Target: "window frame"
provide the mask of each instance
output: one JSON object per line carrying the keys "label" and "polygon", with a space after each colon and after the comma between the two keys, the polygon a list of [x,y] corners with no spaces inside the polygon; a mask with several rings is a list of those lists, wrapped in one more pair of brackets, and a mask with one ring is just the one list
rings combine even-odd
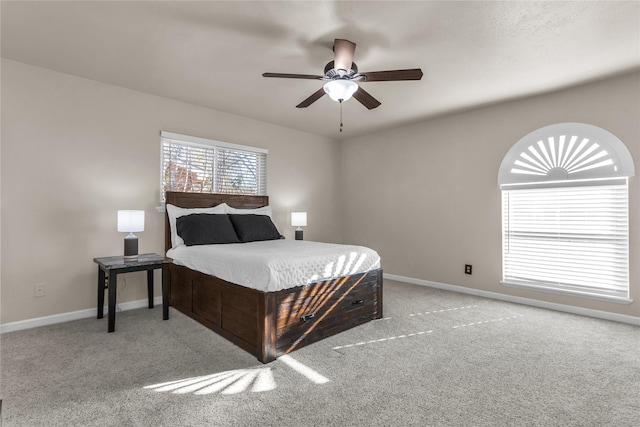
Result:
{"label": "window frame", "polygon": [[[507,286],[623,302],[629,302],[629,237],[628,210],[628,185],[626,179],[600,180],[596,185],[567,185],[507,186],[502,189],[502,284]],[[555,205],[553,199],[567,200],[571,198],[578,203]],[[615,211],[614,215],[604,215],[601,211]],[[536,269],[535,265],[544,267]]]}
{"label": "window frame", "polygon": [[[164,131],[160,131],[160,205],[158,209],[160,211],[164,210],[165,200],[165,191],[172,191],[172,189],[165,190],[165,178],[166,174],[165,155],[165,145],[166,141],[170,141],[170,143],[186,147],[192,147],[196,149],[211,150],[211,163],[206,165],[210,167],[210,172],[205,175],[204,179],[210,179],[211,190],[203,191],[204,187],[199,191],[188,191],[198,193],[215,193],[220,190],[218,181],[220,176],[224,175],[220,170],[220,154],[248,153],[256,156],[256,191],[251,193],[233,193],[237,194],[267,195],[267,168],[268,150],[263,148],[242,145]],[[186,167],[185,172],[190,175],[191,171],[187,165],[182,167]],[[223,190],[222,192],[232,194]]]}
{"label": "window frame", "polygon": [[[501,191],[502,265],[501,284],[505,286],[609,301],[627,304],[633,301],[630,294],[629,241],[629,193],[628,178],[635,173],[632,157],[623,142],[606,130],[590,125],[579,123],[558,123],[534,131],[520,139],[506,154],[500,167],[498,181]],[[540,216],[540,212],[531,213],[538,208],[517,207],[505,205],[512,190],[520,191],[517,196],[535,204],[535,190],[573,188],[575,194],[592,194],[586,188],[583,193],[575,187],[593,187],[610,185],[613,191],[621,193],[624,201],[614,204],[615,214],[607,219],[613,223],[615,218],[624,235],[612,231],[611,235],[620,240],[615,253],[601,248],[597,255],[608,256],[617,263],[622,279],[614,285],[603,280],[601,287],[590,285],[586,277],[581,284],[565,282],[572,275],[559,267],[554,280],[546,281],[540,278],[553,275],[547,271],[537,271],[527,266],[536,262],[537,253],[531,249],[540,243],[532,243],[538,239],[542,244],[542,257],[549,257],[563,245],[566,250],[567,260],[580,257],[580,246],[570,242],[566,236],[579,221],[567,213],[581,206],[588,211],[589,198],[570,207],[547,204],[549,217]],[[507,257],[509,239],[519,234],[509,229],[516,220],[508,216],[514,213],[513,209],[520,209],[518,213],[528,213],[547,220],[554,215],[566,221],[566,232],[561,229],[544,237],[524,238],[519,242],[524,261]],[[531,222],[531,229],[520,228],[519,232],[539,236],[542,229],[537,220]],[[583,228],[580,237],[587,241],[598,233]],[[572,171],[567,165],[569,161],[580,158],[582,163]],[[589,152],[598,155],[589,160]],[[593,277],[600,272],[594,266]],[[595,242],[591,247],[599,247]],[[548,245],[543,242],[556,242]]]}

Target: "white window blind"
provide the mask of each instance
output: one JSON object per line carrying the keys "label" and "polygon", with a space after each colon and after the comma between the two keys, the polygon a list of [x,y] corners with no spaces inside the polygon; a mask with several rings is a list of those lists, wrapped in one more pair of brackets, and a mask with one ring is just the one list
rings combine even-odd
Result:
{"label": "white window blind", "polygon": [[164,201],[165,191],[262,195],[267,195],[266,178],[267,150],[166,132],[161,132],[161,200]]}
{"label": "white window blind", "polygon": [[542,188],[506,189],[502,190],[503,210],[503,280],[505,284],[531,286],[586,295],[629,298],[628,251],[628,187],[625,179],[624,184]]}

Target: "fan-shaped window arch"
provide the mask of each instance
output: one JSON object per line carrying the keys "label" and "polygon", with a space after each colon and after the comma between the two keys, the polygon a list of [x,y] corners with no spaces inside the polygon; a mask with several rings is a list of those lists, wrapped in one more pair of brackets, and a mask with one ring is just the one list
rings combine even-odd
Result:
{"label": "fan-shaped window arch", "polygon": [[631,154],[622,141],[609,131],[592,125],[580,123],[560,123],[541,128],[526,135],[513,145],[502,161],[498,178],[499,185],[568,180],[574,181],[635,176],[634,167]]}
{"label": "fan-shaped window arch", "polygon": [[521,138],[504,157],[499,171],[498,182],[502,190],[503,250],[503,274],[502,283],[506,285],[629,302],[628,245],[628,178],[635,173],[632,157],[623,142],[610,132],[596,126],[579,123],[560,123],[541,128]]}

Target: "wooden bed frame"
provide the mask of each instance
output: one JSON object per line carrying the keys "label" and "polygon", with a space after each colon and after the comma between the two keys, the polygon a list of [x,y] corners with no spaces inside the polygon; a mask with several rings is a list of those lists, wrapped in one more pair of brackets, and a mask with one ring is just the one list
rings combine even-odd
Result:
{"label": "wooden bed frame", "polygon": [[[263,363],[271,362],[279,356],[369,321],[381,318],[383,305],[382,294],[383,286],[382,269],[338,278],[274,292],[264,292],[236,284],[171,263],[169,267],[169,301],[170,305],[254,355]],[[166,203],[185,208],[210,207],[223,203],[236,208],[256,208],[268,205],[268,196],[259,196],[166,192]],[[171,236],[169,223],[166,215],[165,232],[165,251],[171,249]]]}

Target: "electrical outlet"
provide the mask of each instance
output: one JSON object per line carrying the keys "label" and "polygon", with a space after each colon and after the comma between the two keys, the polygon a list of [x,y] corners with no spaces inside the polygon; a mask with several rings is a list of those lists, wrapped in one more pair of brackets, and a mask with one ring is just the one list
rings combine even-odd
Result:
{"label": "electrical outlet", "polygon": [[465,265],[465,274],[467,274],[471,275],[472,273],[472,265],[466,264]]}
{"label": "electrical outlet", "polygon": [[46,294],[45,289],[45,285],[43,284],[38,284],[34,285],[34,297],[44,297]]}

